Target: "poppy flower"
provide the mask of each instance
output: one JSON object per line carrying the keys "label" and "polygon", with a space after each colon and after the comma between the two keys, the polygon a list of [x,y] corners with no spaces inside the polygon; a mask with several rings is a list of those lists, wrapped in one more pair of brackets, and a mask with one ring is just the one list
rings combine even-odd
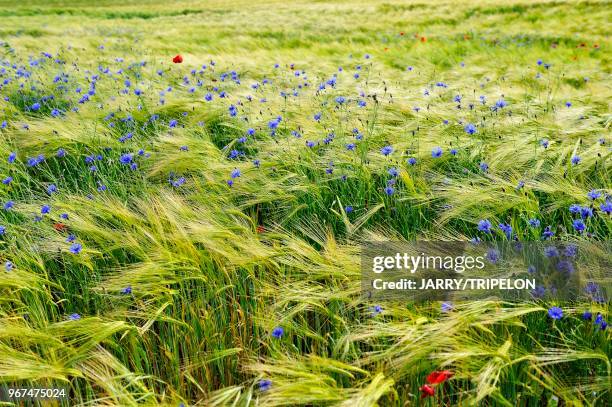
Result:
{"label": "poppy flower", "polygon": [[256,229],[257,233],[261,233],[265,232],[265,227],[261,225],[258,225]]}
{"label": "poppy flower", "polygon": [[421,392],[421,399],[432,396],[434,396],[435,392],[434,388],[428,385],[424,385],[419,388],[419,389]]}
{"label": "poppy flower", "polygon": [[177,55],[172,59],[173,63],[182,63],[183,61],[183,57],[179,54]]}
{"label": "poppy flower", "polygon": [[441,371],[435,371],[431,373],[427,376],[426,381],[430,384],[437,384],[442,383],[447,380],[453,376],[452,372],[448,370],[445,370]]}
{"label": "poppy flower", "polygon": [[53,227],[56,231],[63,232],[67,231],[68,230],[68,226],[62,223],[55,223],[53,226]]}
{"label": "poppy flower", "polygon": [[426,37],[421,37],[420,40],[422,42],[426,42]]}

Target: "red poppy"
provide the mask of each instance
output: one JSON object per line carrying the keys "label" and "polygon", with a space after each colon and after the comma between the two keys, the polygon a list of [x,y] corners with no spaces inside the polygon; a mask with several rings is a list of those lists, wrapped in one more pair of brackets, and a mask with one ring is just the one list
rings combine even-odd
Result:
{"label": "red poppy", "polygon": [[420,38],[421,43],[422,42],[426,42],[426,38],[424,36]]}
{"label": "red poppy", "polygon": [[400,32],[400,36],[404,36],[404,32]]}
{"label": "red poppy", "polygon": [[177,55],[172,59],[173,63],[182,63],[183,61],[183,57],[179,54]]}
{"label": "red poppy", "polygon": [[261,233],[265,232],[265,227],[261,225],[258,225],[256,229],[257,231],[257,233]]}
{"label": "red poppy", "polygon": [[444,371],[435,371],[431,373],[427,376],[426,381],[430,384],[438,384],[443,382],[447,380],[453,376],[453,372],[446,370],[442,370]]}
{"label": "red poppy", "polygon": [[428,385],[424,385],[419,388],[419,389],[421,392],[421,399],[432,396],[434,396],[435,392],[434,388]]}
{"label": "red poppy", "polygon": [[60,223],[55,223],[53,226],[55,230],[59,231],[60,232],[65,232],[68,228],[68,226],[64,224]]}

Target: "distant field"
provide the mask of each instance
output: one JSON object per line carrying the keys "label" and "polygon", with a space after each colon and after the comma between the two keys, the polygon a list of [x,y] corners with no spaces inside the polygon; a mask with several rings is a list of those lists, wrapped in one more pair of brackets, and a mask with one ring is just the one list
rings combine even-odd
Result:
{"label": "distant field", "polygon": [[[612,222],[610,25],[612,5],[609,1],[231,1],[0,1],[0,388],[66,386],[71,398],[56,405],[349,406],[609,406],[612,371],[609,320],[609,291],[592,285],[572,301],[554,300],[556,287],[547,286],[529,302],[479,301],[453,303],[369,300],[361,294],[360,245],[373,241],[556,242],[587,245],[609,260]],[[548,257],[569,261],[571,254],[546,252]]]}

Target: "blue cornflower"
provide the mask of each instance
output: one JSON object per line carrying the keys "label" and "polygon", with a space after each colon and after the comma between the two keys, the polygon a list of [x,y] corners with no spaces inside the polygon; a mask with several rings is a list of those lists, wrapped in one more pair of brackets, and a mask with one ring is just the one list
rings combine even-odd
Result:
{"label": "blue cornflower", "polygon": [[412,157],[407,160],[407,161],[409,165],[414,166],[417,162],[416,158]]}
{"label": "blue cornflower", "polygon": [[584,219],[588,218],[593,216],[593,209],[589,207],[581,207],[580,210],[581,217]]}
{"label": "blue cornflower", "polygon": [[439,147],[434,147],[432,150],[431,154],[433,158],[437,158],[441,157],[442,153],[442,149]]}
{"label": "blue cornflower", "polygon": [[468,134],[472,135],[476,133],[477,131],[475,124],[469,123],[464,127],[464,131]]}
{"label": "blue cornflower", "polygon": [[8,210],[7,211],[13,208],[14,206],[14,202],[9,200],[3,206],[4,210]]}
{"label": "blue cornflower", "polygon": [[547,147],[548,149],[549,144],[549,140],[547,139],[543,139],[540,141],[540,145],[546,149]]}
{"label": "blue cornflower", "polygon": [[61,148],[57,150],[56,155],[58,158],[62,158],[66,155],[66,151],[63,149]]}
{"label": "blue cornflower", "polygon": [[277,339],[280,339],[283,335],[284,333],[284,329],[283,328],[279,326],[280,327],[275,327],[272,332],[272,336]]}
{"label": "blue cornflower", "polygon": [[478,222],[477,229],[482,232],[489,233],[491,232],[491,229],[492,225],[490,221],[485,219],[483,220],[481,220]]}
{"label": "blue cornflower", "polygon": [[385,189],[385,193],[389,196],[391,196],[395,191],[395,189],[393,187],[389,186],[388,185]]}
{"label": "blue cornflower", "polygon": [[68,316],[70,317],[67,317],[71,320],[77,320],[81,319],[81,315],[77,313],[74,313]]}
{"label": "blue cornflower", "polygon": [[497,101],[495,105],[496,108],[503,108],[507,106],[507,102],[502,98]]}
{"label": "blue cornflower", "polygon": [[571,162],[574,166],[575,165],[579,164],[581,162],[581,158],[578,156],[574,155],[573,157],[572,155]]}
{"label": "blue cornflower", "polygon": [[379,151],[385,156],[387,156],[393,152],[393,147],[389,146],[385,146]]}
{"label": "blue cornflower", "polygon": [[33,111],[37,111],[39,110],[41,106],[40,103],[37,102],[33,104],[30,107],[30,109]]}
{"label": "blue cornflower", "polygon": [[17,155],[15,152],[11,152],[8,157],[8,163],[14,163],[16,159]]}
{"label": "blue cornflower", "polygon": [[268,390],[271,388],[272,384],[271,380],[267,379],[262,379],[264,380],[260,380],[258,384],[259,390],[263,392]]}
{"label": "blue cornflower", "polygon": [[4,235],[6,231],[6,228],[4,226],[0,225],[0,235]]}
{"label": "blue cornflower", "polygon": [[577,219],[573,221],[573,226],[575,230],[579,233],[581,233],[586,229],[586,225],[584,223],[582,219]]}
{"label": "blue cornflower", "polygon": [[317,113],[313,116],[314,120],[319,121],[320,121],[322,114],[323,113],[318,112],[320,113]]}
{"label": "blue cornflower", "polygon": [[564,254],[567,257],[574,257],[577,255],[578,251],[578,246],[574,244],[569,244],[565,247]]}
{"label": "blue cornflower", "polygon": [[612,214],[612,201],[606,201],[606,202],[601,204],[600,206],[600,210],[603,212],[604,212],[609,215],[610,214]]}
{"label": "blue cornflower", "polygon": [[554,233],[551,229],[551,226],[546,226],[542,234],[543,238],[546,239],[550,239],[553,235],[554,237]]}
{"label": "blue cornflower", "polygon": [[568,101],[565,103],[565,104],[567,108],[571,107],[572,105],[572,103]]}
{"label": "blue cornflower", "polygon": [[121,294],[128,295],[126,294],[130,294],[132,293],[132,289],[131,286],[128,285],[128,286],[124,288],[121,290]]}
{"label": "blue cornflower", "polygon": [[511,239],[512,235],[512,228],[509,224],[501,223],[497,226],[500,228],[507,238],[507,239]]}
{"label": "blue cornflower", "polygon": [[583,321],[584,320],[591,320],[592,318],[592,312],[586,311],[582,314]]}
{"label": "blue cornflower", "polygon": [[450,154],[453,156],[456,156],[458,154],[458,150],[454,148],[450,150]]}
{"label": "blue cornflower", "polygon": [[601,192],[594,190],[592,190],[587,193],[587,197],[591,199],[591,200],[595,200],[602,196]]}
{"label": "blue cornflower", "polygon": [[383,309],[381,305],[376,305],[370,308],[371,312],[371,313],[373,317],[379,315],[381,312],[382,314]]}
{"label": "blue cornflower", "polygon": [[239,169],[234,169],[231,173],[231,178],[236,178],[241,176],[241,173]]}
{"label": "blue cornflower", "polygon": [[398,172],[396,168],[394,167],[393,167],[388,170],[388,174],[392,176],[392,177],[396,177],[398,176]]}
{"label": "blue cornflower", "polygon": [[339,96],[335,98],[335,100],[337,104],[341,104],[345,103],[346,100],[345,97],[341,96]]}
{"label": "blue cornflower", "polygon": [[353,212],[353,210],[354,210],[352,206],[346,206],[345,209],[345,211],[347,214]]}
{"label": "blue cornflower", "polygon": [[548,246],[544,248],[544,252],[545,256],[550,258],[554,257],[558,257],[559,255],[558,249],[554,246]]}
{"label": "blue cornflower", "polygon": [[313,148],[315,146],[315,142],[311,141],[306,141],[306,146],[310,148]]}
{"label": "blue cornflower", "polygon": [[13,263],[10,261],[6,261],[5,264],[5,270],[8,272],[10,272],[14,267]]}
{"label": "blue cornflower", "polygon": [[500,255],[500,251],[496,249],[492,248],[487,251],[486,258],[488,261],[494,264],[495,264],[499,261]]}
{"label": "blue cornflower", "polygon": [[131,163],[133,158],[133,154],[129,153],[128,153],[121,155],[120,159],[119,159],[121,163],[126,165]]}
{"label": "blue cornflower", "polygon": [[8,185],[13,181],[13,177],[9,176],[5,178],[2,181],[2,182],[4,185]]}
{"label": "blue cornflower", "polygon": [[177,126],[178,122],[176,119],[171,119],[169,123],[169,127],[173,128]]}
{"label": "blue cornflower", "polygon": [[530,218],[528,222],[530,225],[531,226],[536,228],[540,226],[540,220],[536,218],[532,218],[531,220]]}
{"label": "blue cornflower", "polygon": [[80,253],[82,249],[82,245],[78,243],[74,243],[70,246],[69,251],[74,254],[78,254]]}
{"label": "blue cornflower", "polygon": [[346,149],[349,151],[354,151],[356,146],[354,143],[349,143],[347,144],[346,145]]}
{"label": "blue cornflower", "polygon": [[47,188],[47,193],[50,195],[57,191],[57,189],[56,185],[52,184],[50,184]]}
{"label": "blue cornflower", "polygon": [[453,310],[453,306],[452,303],[448,302],[442,302],[441,306],[441,310],[442,312],[447,313]]}
{"label": "blue cornflower", "polygon": [[555,320],[559,320],[560,319],[563,317],[563,312],[561,308],[554,306],[556,307],[551,307],[548,311],[548,313],[549,317]]}
{"label": "blue cornflower", "polygon": [[50,207],[49,205],[43,205],[41,208],[41,214],[46,214],[50,213],[51,208]]}
{"label": "blue cornflower", "polygon": [[488,171],[489,167],[487,163],[485,162],[481,162],[479,165],[479,166],[481,170],[481,171],[486,172]]}

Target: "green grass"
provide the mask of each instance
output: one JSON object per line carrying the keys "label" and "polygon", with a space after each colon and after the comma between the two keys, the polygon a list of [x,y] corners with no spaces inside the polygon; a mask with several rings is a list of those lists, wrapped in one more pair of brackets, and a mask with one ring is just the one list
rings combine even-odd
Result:
{"label": "green grass", "polygon": [[[0,89],[0,161],[0,180],[12,177],[10,185],[0,184],[0,204],[14,200],[13,210],[0,210],[0,263],[0,385],[68,386],[72,397],[64,405],[369,406],[463,405],[504,406],[606,406],[611,387],[610,332],[581,318],[586,309],[609,319],[609,303],[476,301],[456,304],[453,312],[441,312],[439,303],[371,302],[361,296],[360,244],[371,241],[506,239],[496,224],[509,223],[518,240],[540,240],[545,226],[551,226],[556,240],[610,243],[612,220],[599,207],[612,192],[610,170],[610,1],[375,2],[355,0],[331,2],[220,1],[24,1],[17,3],[0,0],[0,61],[0,82],[13,78]],[[420,400],[420,387],[431,370],[452,369],[454,378],[436,388],[436,397]],[[582,235],[573,230],[571,204],[594,206]],[[495,229],[490,237],[476,230],[480,219],[490,219]],[[88,103],[77,103],[89,89],[92,74],[101,76]],[[393,196],[385,193],[391,166],[398,170]],[[551,305],[563,306],[564,318],[553,321],[546,313]],[[68,233],[84,246],[79,254],[69,253]],[[133,153],[137,171],[118,161],[124,153]],[[317,93],[316,89],[337,73],[337,86]],[[16,78],[13,63],[33,73],[28,78]],[[279,115],[283,118],[273,136],[267,124]],[[242,147],[238,139],[250,128],[257,130]],[[42,153],[46,160],[32,168],[26,162]],[[596,188],[603,195],[592,204],[586,194]],[[36,221],[43,204],[51,205],[51,213]],[[219,77],[234,70],[241,84]],[[242,171],[230,188],[227,183],[234,168]],[[490,108],[502,97],[509,105],[495,111]],[[270,334],[279,325],[285,332],[279,340]],[[258,388],[264,378],[273,383],[267,392]],[[463,130],[468,122],[479,130],[471,136]],[[245,152],[238,160],[229,158],[233,148]],[[238,117],[228,115],[229,104],[238,105]],[[432,158],[433,147],[442,147],[443,157]],[[379,151],[388,144],[395,150],[387,157]],[[122,94],[124,79],[132,81],[128,94]],[[185,59],[181,65],[170,62],[179,52]],[[529,227],[530,218],[540,219],[541,228]],[[67,82],[53,82],[58,74],[67,73]],[[7,162],[10,151],[18,154],[14,164]],[[207,91],[215,94],[212,103],[203,100]],[[32,104],[53,93],[34,111]],[[348,103],[337,105],[336,96],[347,97]],[[170,185],[183,176],[183,186]],[[49,183],[59,191],[49,196]],[[87,163],[85,156],[103,156]],[[354,127],[364,136],[356,141]]]}

